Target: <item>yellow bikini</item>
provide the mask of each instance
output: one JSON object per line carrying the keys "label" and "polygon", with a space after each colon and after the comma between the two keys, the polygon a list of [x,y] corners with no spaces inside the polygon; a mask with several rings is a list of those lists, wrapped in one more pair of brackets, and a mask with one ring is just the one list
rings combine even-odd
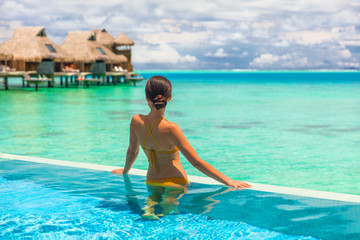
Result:
{"label": "yellow bikini", "polygon": [[[162,149],[156,142],[152,134],[152,130],[155,124],[162,120],[162,118],[154,122],[152,126],[150,127],[147,115],[146,118],[147,124],[149,128],[149,132],[145,138],[142,148],[144,150],[149,151],[149,155],[148,160],[154,170],[155,170],[155,152],[158,153],[164,153],[171,154],[177,152],[179,149],[175,146],[173,150],[167,151],[165,150],[159,151],[152,149],[146,149],[145,145],[150,134],[156,146]],[[175,184],[186,185],[188,182],[187,178],[180,177],[170,177],[172,178],[152,179],[148,179],[147,178],[146,183],[150,185],[154,185],[158,186],[159,185],[164,186],[177,185]]]}
{"label": "yellow bikini", "polygon": [[175,187],[179,185],[182,185],[178,187],[187,185],[189,183],[187,179],[183,177],[171,177],[171,178],[153,179],[148,179],[146,180],[146,184],[153,186],[160,186]]}

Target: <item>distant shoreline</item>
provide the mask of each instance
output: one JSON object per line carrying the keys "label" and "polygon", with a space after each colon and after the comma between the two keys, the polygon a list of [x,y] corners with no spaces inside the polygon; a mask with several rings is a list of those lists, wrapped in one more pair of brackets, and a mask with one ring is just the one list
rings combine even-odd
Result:
{"label": "distant shoreline", "polygon": [[271,73],[346,73],[348,72],[353,73],[360,72],[360,68],[359,70],[353,69],[327,69],[305,70],[268,70],[246,69],[227,69],[217,70],[213,69],[205,70],[199,70],[179,69],[137,69],[136,71],[140,73],[165,72],[174,72],[174,73],[178,72],[187,73],[185,72],[194,73],[202,73],[206,72],[221,73]]}

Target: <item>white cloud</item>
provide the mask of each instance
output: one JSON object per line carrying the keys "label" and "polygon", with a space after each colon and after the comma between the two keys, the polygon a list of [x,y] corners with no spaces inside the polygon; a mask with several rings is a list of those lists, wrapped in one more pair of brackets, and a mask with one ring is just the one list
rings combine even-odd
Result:
{"label": "white cloud", "polygon": [[260,22],[253,22],[251,26],[254,28],[262,28],[267,29],[271,28],[275,26],[275,23],[271,21],[264,21]]}
{"label": "white cloud", "polygon": [[224,51],[226,50],[222,49],[224,48],[221,48],[217,49],[215,53],[209,52],[206,53],[205,56],[215,57],[222,58],[227,57],[230,55]]}
{"label": "white cloud", "polygon": [[167,32],[171,32],[180,33],[184,31],[193,32],[198,32],[198,28],[202,26],[198,23],[185,20],[166,19],[161,19],[160,22],[164,28]]}
{"label": "white cloud", "polygon": [[233,8],[233,10],[221,11],[216,11],[214,12],[214,16],[216,19],[227,20],[235,21],[250,20],[256,19],[259,15],[259,12],[250,10],[244,9]]}
{"label": "white cloud", "polygon": [[343,10],[333,15],[335,16],[332,17],[332,21],[343,24],[358,24],[360,21],[360,17],[359,13],[354,11],[355,10],[349,10],[345,9],[347,10]]}
{"label": "white cloud", "polygon": [[188,55],[182,56],[173,48],[166,44],[161,44],[157,46],[141,45],[134,49],[133,60],[134,64],[139,63],[143,64],[146,63],[168,64],[189,63],[198,61],[195,56]]}
{"label": "white cloud", "polygon": [[275,55],[268,53],[264,54],[261,54],[260,57],[256,58],[251,61],[249,65],[252,67],[261,68],[295,68],[304,67],[308,66],[308,62],[307,58],[295,53],[291,54],[286,54],[279,56],[280,55]]}
{"label": "white cloud", "polygon": [[344,45],[356,46],[360,46],[360,38],[357,40],[348,40],[340,41],[341,44]]}
{"label": "white cloud", "polygon": [[344,58],[349,58],[353,55],[351,53],[348,49],[344,49],[340,51],[341,56]]}
{"label": "white cloud", "polygon": [[94,26],[100,28],[103,24],[107,17],[105,16],[93,16],[89,15],[91,16],[85,14],[84,16],[83,16],[86,23],[90,26]]}
{"label": "white cloud", "polygon": [[250,66],[254,66],[261,67],[268,65],[271,65],[279,60],[279,56],[270,54],[261,54],[260,57],[254,59],[252,60],[254,61],[250,62]]}
{"label": "white cloud", "polygon": [[165,32],[146,34],[143,36],[143,40],[148,43],[153,44],[166,44],[173,43],[186,45],[193,44],[199,44],[203,42],[207,41],[212,33],[209,31],[204,31],[202,32],[179,32],[181,33],[173,32]]}
{"label": "white cloud", "polygon": [[240,50],[240,48],[236,47],[234,47],[230,49],[234,52],[230,54],[226,52],[223,48],[219,48],[214,52],[209,51],[203,55],[209,57],[221,58],[232,57],[236,57],[240,58],[248,56],[250,54],[246,51],[245,51],[241,53],[233,53]]}
{"label": "white cloud", "polygon": [[245,57],[249,55],[250,54],[246,51],[242,52],[243,53],[236,55],[239,57]]}
{"label": "white cloud", "polygon": [[353,68],[360,69],[360,63],[358,62],[339,62],[337,63],[340,68]]}
{"label": "white cloud", "polygon": [[342,36],[340,42],[341,45],[347,45],[360,46],[360,34],[358,33],[357,32],[355,27],[353,26],[349,26],[351,27],[343,28],[337,28],[332,31],[338,31]]}
{"label": "white cloud", "polygon": [[199,60],[194,56],[192,56],[187,54],[187,55],[180,57],[179,61],[182,63],[191,63],[196,62]]}
{"label": "white cloud", "polygon": [[351,68],[360,69],[360,63],[358,62],[341,62],[343,61],[337,63],[340,68]]}
{"label": "white cloud", "polygon": [[338,39],[338,34],[337,32],[327,31],[300,31],[296,32],[292,32],[284,33],[281,37],[281,39],[286,41],[289,42],[293,42],[297,44],[303,45],[307,45],[320,44],[327,41],[337,41]]}

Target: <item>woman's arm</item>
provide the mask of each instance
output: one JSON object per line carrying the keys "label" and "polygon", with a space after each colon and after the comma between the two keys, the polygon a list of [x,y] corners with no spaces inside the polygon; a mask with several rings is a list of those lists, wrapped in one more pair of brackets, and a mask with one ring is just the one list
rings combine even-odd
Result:
{"label": "woman's arm", "polygon": [[247,183],[231,179],[217,170],[208,163],[200,158],[189,142],[187,140],[179,126],[175,124],[171,128],[171,137],[173,141],[190,163],[200,171],[206,175],[226,185],[231,186],[237,188],[248,188],[252,186]]}
{"label": "woman's arm", "polygon": [[128,173],[130,169],[135,161],[138,155],[139,151],[139,142],[134,130],[136,123],[136,115],[132,118],[130,126],[130,133],[129,146],[127,151],[126,158],[125,166],[124,168],[116,169],[112,170],[113,173],[120,174]]}

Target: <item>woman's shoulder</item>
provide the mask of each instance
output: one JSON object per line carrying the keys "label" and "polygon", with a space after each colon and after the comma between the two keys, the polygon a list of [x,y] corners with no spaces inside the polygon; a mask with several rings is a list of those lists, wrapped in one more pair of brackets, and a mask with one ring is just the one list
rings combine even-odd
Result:
{"label": "woman's shoulder", "polygon": [[173,133],[173,132],[181,130],[180,129],[180,127],[174,122],[173,122],[166,120],[165,123],[166,123],[166,127],[168,131]]}
{"label": "woman's shoulder", "polygon": [[145,115],[139,114],[137,114],[133,116],[131,120],[131,124],[134,125],[136,125],[143,124],[145,120]]}

